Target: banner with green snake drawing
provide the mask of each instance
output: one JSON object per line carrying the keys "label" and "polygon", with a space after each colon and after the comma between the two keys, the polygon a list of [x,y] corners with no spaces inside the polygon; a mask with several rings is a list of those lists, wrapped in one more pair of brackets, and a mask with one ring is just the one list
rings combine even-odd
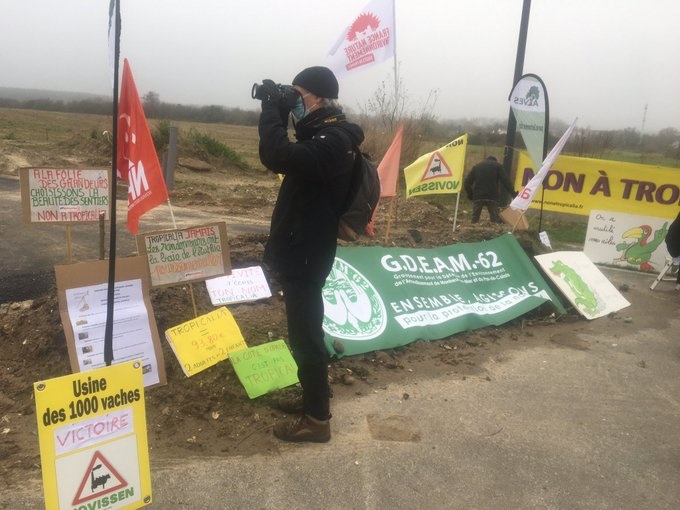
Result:
{"label": "banner with green snake drawing", "polygon": [[570,251],[561,251],[535,256],[544,271],[571,303],[578,312],[589,320],[604,316],[631,305],[588,257],[584,252]]}

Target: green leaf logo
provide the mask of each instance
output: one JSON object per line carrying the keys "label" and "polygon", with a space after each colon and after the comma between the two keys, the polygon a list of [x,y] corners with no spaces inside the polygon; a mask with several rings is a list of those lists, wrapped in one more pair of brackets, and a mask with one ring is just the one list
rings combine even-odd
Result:
{"label": "green leaf logo", "polygon": [[327,279],[323,290],[324,310],[324,317],[323,328],[326,333],[337,338],[356,340],[370,340],[380,335],[385,329],[387,322],[386,308],[382,299],[368,279],[355,268],[342,259],[336,257],[333,267]]}

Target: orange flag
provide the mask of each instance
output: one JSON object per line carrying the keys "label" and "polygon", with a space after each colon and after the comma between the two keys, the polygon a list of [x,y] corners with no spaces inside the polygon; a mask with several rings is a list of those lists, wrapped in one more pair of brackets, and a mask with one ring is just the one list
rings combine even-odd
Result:
{"label": "orange flag", "polygon": [[392,197],[396,195],[396,190],[399,171],[401,148],[402,144],[403,124],[398,129],[393,141],[384,156],[377,169],[381,184],[381,197]]}
{"label": "orange flag", "polygon": [[[403,130],[403,124],[398,129],[391,144],[377,168],[377,172],[380,180],[381,188],[381,192],[380,197],[394,197],[396,194],[397,183],[399,172]],[[378,209],[377,206],[374,211],[373,216],[366,228],[366,232],[370,237],[374,237],[374,225]]]}
{"label": "orange flag", "polygon": [[128,182],[128,228],[133,234],[137,234],[140,216],[169,199],[161,168],[130,67],[127,59],[125,59],[122,78],[119,108],[117,151],[117,174],[119,178]]}

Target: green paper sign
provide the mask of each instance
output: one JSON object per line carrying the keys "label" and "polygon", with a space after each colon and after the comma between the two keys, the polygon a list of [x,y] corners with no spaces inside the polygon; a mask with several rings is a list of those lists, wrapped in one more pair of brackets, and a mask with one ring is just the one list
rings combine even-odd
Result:
{"label": "green paper sign", "polygon": [[293,385],[299,382],[297,374],[297,366],[284,340],[280,339],[275,341],[230,353],[230,360],[239,379],[248,395],[252,399],[278,389]]}
{"label": "green paper sign", "polygon": [[431,249],[418,249],[371,247],[338,248],[334,265],[323,290],[325,342],[330,353],[337,355],[352,355],[405,345],[419,339],[430,340],[441,339],[459,332],[505,323],[547,302],[551,302],[560,313],[566,313],[558,299],[512,235],[506,234],[493,240],[474,243],[464,243]]}

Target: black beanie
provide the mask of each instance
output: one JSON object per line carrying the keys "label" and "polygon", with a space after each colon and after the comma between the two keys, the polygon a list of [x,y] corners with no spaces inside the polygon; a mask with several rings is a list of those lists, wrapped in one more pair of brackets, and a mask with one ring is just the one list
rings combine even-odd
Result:
{"label": "black beanie", "polygon": [[318,66],[313,66],[305,69],[295,76],[292,84],[300,86],[317,96],[323,98],[338,99],[339,86],[336,78],[331,70],[326,67]]}

